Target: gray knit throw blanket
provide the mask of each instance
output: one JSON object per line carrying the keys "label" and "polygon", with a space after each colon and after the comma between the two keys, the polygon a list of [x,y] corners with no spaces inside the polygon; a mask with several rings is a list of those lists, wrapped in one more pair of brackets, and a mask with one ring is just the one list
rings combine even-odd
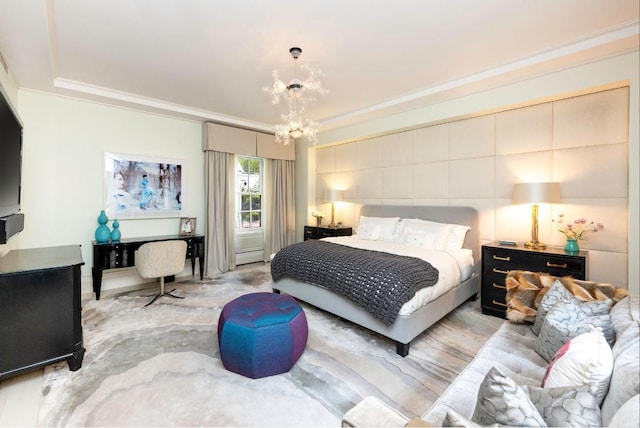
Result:
{"label": "gray knit throw blanket", "polygon": [[436,284],[440,272],[429,263],[417,258],[369,250],[354,248],[338,244],[316,240],[309,240],[285,247],[276,254],[271,263],[271,273],[274,281],[287,277],[297,280],[322,286],[349,299],[359,306],[365,309],[386,326],[391,325],[395,320],[403,304],[410,300],[419,289]]}

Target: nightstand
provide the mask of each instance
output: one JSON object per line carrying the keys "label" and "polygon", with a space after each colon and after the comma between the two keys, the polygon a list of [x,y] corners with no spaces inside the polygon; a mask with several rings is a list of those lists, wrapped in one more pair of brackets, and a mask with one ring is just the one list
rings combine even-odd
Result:
{"label": "nightstand", "polygon": [[512,270],[526,270],[536,272],[544,272],[556,276],[565,276],[569,275],[577,279],[586,279],[588,251],[581,251],[576,254],[566,252],[563,248],[549,247],[544,250],[534,250],[526,248],[522,245],[513,246],[507,245],[500,245],[498,241],[482,246],[482,270],[481,293],[481,304],[483,313],[506,318],[506,294],[505,279],[508,272]]}
{"label": "nightstand", "polygon": [[352,227],[332,228],[324,226],[304,226],[304,240],[319,239],[328,237],[345,236],[352,236]]}

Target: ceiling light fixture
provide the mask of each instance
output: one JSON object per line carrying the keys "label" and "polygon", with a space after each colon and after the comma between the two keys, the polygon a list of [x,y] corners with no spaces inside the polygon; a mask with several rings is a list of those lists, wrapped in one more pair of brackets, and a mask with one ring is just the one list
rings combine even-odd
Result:
{"label": "ceiling light fixture", "polygon": [[287,100],[289,110],[288,114],[282,114],[281,118],[286,122],[275,126],[275,141],[280,144],[288,145],[291,138],[295,139],[304,137],[314,144],[317,142],[317,129],[319,124],[310,119],[304,119],[302,115],[308,103],[315,101],[314,94],[325,95],[328,91],[323,88],[320,78],[323,74],[321,70],[311,68],[305,65],[298,67],[297,61],[303,50],[298,47],[292,47],[289,51],[296,65],[296,75],[301,70],[308,74],[306,79],[292,78],[287,85],[280,79],[278,70],[272,71],[273,83],[271,87],[264,87],[263,90],[271,95],[272,104],[279,104],[282,98]]}

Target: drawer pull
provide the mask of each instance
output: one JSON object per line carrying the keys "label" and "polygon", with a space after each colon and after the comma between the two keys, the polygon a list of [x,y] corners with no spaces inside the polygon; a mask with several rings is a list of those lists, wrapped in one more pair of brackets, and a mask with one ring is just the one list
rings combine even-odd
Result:
{"label": "drawer pull", "polygon": [[491,284],[493,285],[493,287],[501,289],[506,289],[506,286],[496,284],[496,283]]}
{"label": "drawer pull", "polygon": [[567,264],[557,264],[549,262],[546,262],[547,267],[561,268],[565,269],[567,268]]}
{"label": "drawer pull", "polygon": [[506,261],[510,261],[510,256],[503,257],[499,256],[493,255],[493,259],[495,260]]}
{"label": "drawer pull", "polygon": [[492,270],[494,273],[507,274],[508,274],[508,271],[496,269],[497,268],[492,268]]}
{"label": "drawer pull", "polygon": [[492,303],[500,306],[507,307],[507,305],[503,303],[499,302],[494,299],[493,298]]}

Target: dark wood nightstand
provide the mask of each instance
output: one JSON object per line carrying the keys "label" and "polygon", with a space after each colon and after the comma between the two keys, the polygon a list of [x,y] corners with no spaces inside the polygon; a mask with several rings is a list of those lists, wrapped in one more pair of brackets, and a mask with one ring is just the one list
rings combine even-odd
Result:
{"label": "dark wood nightstand", "polygon": [[506,294],[505,279],[508,272],[512,270],[526,270],[536,272],[544,272],[556,276],[572,276],[577,279],[586,279],[588,251],[581,251],[576,254],[567,253],[563,248],[549,247],[544,250],[533,250],[526,248],[522,245],[513,246],[507,245],[500,245],[498,241],[482,246],[482,270],[481,293],[481,304],[483,313],[506,318]]}
{"label": "dark wood nightstand", "polygon": [[304,240],[319,239],[328,237],[345,236],[352,236],[352,227],[331,228],[324,226],[304,226]]}

